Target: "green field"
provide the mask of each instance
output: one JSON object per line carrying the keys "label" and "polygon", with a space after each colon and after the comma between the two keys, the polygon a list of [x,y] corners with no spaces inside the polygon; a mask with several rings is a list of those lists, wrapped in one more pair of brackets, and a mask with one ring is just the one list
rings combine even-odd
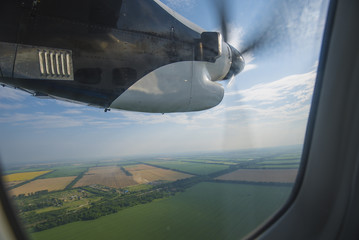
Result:
{"label": "green field", "polygon": [[42,171],[49,170],[49,168],[44,167],[42,168],[28,168],[24,169],[20,168],[22,169],[13,170],[9,170],[5,171],[3,175],[7,175],[17,173],[33,172]]}
{"label": "green field", "polygon": [[290,154],[282,154],[274,159],[287,159],[285,160],[294,159],[292,160],[300,159],[301,155],[301,153],[294,153]]}
{"label": "green field", "polygon": [[182,162],[197,163],[204,163],[211,164],[228,165],[234,165],[239,163],[237,162],[228,161],[216,160],[209,160],[201,159],[198,159],[194,160],[181,160]]}
{"label": "green field", "polygon": [[248,165],[247,168],[251,168],[272,169],[290,169],[299,168],[300,162],[300,155],[296,154],[281,154],[278,156],[272,157],[268,159],[258,162],[256,162],[252,165]]}
{"label": "green field", "polygon": [[183,171],[192,174],[201,175],[205,175],[226,169],[230,166],[226,165],[212,164],[201,163],[187,162],[181,161],[150,161],[152,162],[147,162],[154,165],[171,169]]}
{"label": "green field", "polygon": [[80,173],[85,171],[89,168],[83,167],[78,167],[71,166],[67,167],[62,167],[54,168],[50,169],[55,171],[40,177],[41,178],[45,179],[48,178],[65,177],[72,176],[76,176],[80,174]]}
{"label": "green field", "polygon": [[257,165],[252,165],[249,167],[247,168],[253,168],[258,169],[256,168],[271,169],[276,169],[274,168],[283,169],[295,169],[299,168],[299,164],[267,164],[269,165],[265,164],[259,164]]}
{"label": "green field", "polygon": [[141,184],[137,185],[134,185],[123,188],[124,189],[132,192],[133,190],[134,192],[137,191],[148,190],[152,188],[152,185],[146,184]]}
{"label": "green field", "polygon": [[268,161],[264,161],[261,163],[266,164],[299,164],[300,162],[300,160],[270,160]]}
{"label": "green field", "polygon": [[184,192],[170,198],[155,201],[151,203],[125,209],[117,213],[102,217],[95,220],[76,222],[32,234],[33,240],[62,239],[70,240],[113,239],[182,239],[239,239],[255,228],[277,210],[286,200],[290,192],[291,187],[279,186],[268,186],[203,182],[188,189]]}
{"label": "green field", "polygon": [[110,166],[119,165],[123,166],[127,165],[134,164],[133,162],[124,162],[120,164],[111,162],[108,163],[106,162],[102,163],[84,164],[75,165],[63,166],[47,168],[42,168],[48,170],[52,170],[54,171],[50,173],[43,176],[39,177],[40,179],[62,177],[73,176],[77,176],[81,173],[87,170],[91,167],[95,167]]}

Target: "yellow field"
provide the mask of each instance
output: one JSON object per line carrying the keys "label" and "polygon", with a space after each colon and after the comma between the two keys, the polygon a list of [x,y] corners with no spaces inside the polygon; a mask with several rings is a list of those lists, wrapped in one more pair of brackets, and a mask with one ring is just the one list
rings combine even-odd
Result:
{"label": "yellow field", "polygon": [[292,183],[295,181],[297,174],[298,170],[296,169],[239,169],[239,170],[226,174],[216,178],[216,179],[221,180],[237,181],[260,182],[264,182],[287,183]]}
{"label": "yellow field", "polygon": [[17,173],[6,175],[5,174],[4,179],[6,182],[21,181],[25,181],[30,180],[34,178],[49,172],[51,171],[34,171],[36,172],[31,172]]}
{"label": "yellow field", "polygon": [[26,195],[30,193],[34,193],[38,191],[45,190],[51,191],[60,190],[64,189],[68,184],[76,178],[76,176],[73,176],[69,177],[60,177],[56,178],[40,179],[33,181],[21,186],[14,189],[10,190],[11,195],[15,195],[24,194]]}
{"label": "yellow field", "polygon": [[191,175],[174,171],[170,170],[163,169],[147,165],[141,164],[138,165],[126,166],[127,167],[123,167],[132,174],[135,181],[140,184],[156,181],[160,180],[171,181],[175,181],[175,180],[187,178],[193,176]]}
{"label": "yellow field", "polygon": [[90,168],[88,172],[73,186],[76,187],[85,186],[97,184],[115,188],[119,188],[134,185],[138,184],[137,183],[137,182],[133,180],[132,176],[128,176],[122,171],[120,167],[114,166],[109,166],[105,167],[96,167]]}

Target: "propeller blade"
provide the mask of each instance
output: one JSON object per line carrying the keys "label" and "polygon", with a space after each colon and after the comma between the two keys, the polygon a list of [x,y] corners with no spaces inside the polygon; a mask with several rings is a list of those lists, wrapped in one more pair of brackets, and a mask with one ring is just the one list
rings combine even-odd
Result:
{"label": "propeller blade", "polygon": [[266,32],[264,32],[258,37],[257,37],[253,40],[247,43],[248,44],[243,46],[238,50],[240,51],[242,55],[250,54],[254,49],[258,48],[258,47],[266,42]]}
{"label": "propeller blade", "polygon": [[234,82],[235,77],[233,74],[229,81],[227,85],[227,88],[231,88],[231,87]]}
{"label": "propeller blade", "polygon": [[227,17],[226,4],[225,6],[226,1],[224,1],[224,3],[220,5],[220,16],[221,30],[224,41],[227,42],[228,40],[228,29],[227,25],[228,21]]}
{"label": "propeller blade", "polygon": [[[245,7],[239,11],[252,11],[253,13],[250,18],[251,25],[243,36],[240,37],[243,42],[238,49],[241,54],[252,54],[254,50],[261,49],[269,44],[274,43],[284,36],[286,33],[285,29],[287,24],[286,17],[287,7],[288,3],[277,1],[269,1],[265,7],[269,9],[264,16],[263,13],[263,9],[256,5],[256,3],[247,3],[241,4]],[[230,2],[227,0],[213,0],[218,23],[220,26],[222,36],[224,41],[228,42],[231,34],[230,15]]]}
{"label": "propeller blade", "polygon": [[240,51],[242,55],[251,54],[252,54],[254,50],[258,49],[258,50],[262,49],[268,45],[268,44],[272,44],[276,42],[280,38],[280,34],[278,28],[278,26],[280,26],[279,22],[281,21],[281,16],[280,16],[275,12],[273,12],[266,22],[264,27],[259,28],[261,27],[256,28],[254,32],[245,42],[240,48],[239,51]]}
{"label": "propeller blade", "polygon": [[228,21],[227,2],[227,0],[219,1],[221,0],[213,0],[214,4],[215,8],[216,7],[218,18],[219,24],[220,22],[221,32],[222,36],[224,41],[227,42],[228,40],[228,29],[227,25]]}

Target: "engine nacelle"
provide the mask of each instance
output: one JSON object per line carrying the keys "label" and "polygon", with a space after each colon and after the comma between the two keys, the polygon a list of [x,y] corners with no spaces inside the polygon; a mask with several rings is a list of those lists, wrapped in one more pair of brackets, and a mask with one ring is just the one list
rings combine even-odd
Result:
{"label": "engine nacelle", "polygon": [[122,94],[111,104],[110,108],[114,108],[134,111],[160,113],[196,111],[208,109],[213,107],[219,104],[223,98],[224,94],[224,90],[222,86],[215,82],[211,81],[211,77],[207,70],[206,62],[187,61],[185,62],[179,62],[167,65],[157,69],[142,78],[129,88]]}

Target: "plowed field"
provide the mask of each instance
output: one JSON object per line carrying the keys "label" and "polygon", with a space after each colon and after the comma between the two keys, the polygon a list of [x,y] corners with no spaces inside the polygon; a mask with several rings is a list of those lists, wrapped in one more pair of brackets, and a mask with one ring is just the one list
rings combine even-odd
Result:
{"label": "plowed field", "polygon": [[177,181],[175,180],[191,177],[192,175],[187,174],[169,170],[159,168],[147,165],[141,164],[137,164],[139,165],[126,166],[125,169],[130,172],[133,176],[133,179],[137,182],[141,184],[160,180],[169,181]]}
{"label": "plowed field", "polygon": [[96,167],[90,168],[88,172],[73,186],[76,187],[85,186],[97,184],[115,188],[119,188],[132,185],[136,185],[138,183],[131,177],[133,176],[128,176],[122,171],[120,167],[114,166],[108,166],[104,167]]}
{"label": "plowed field", "polygon": [[30,193],[34,193],[38,191],[45,190],[51,191],[60,190],[64,189],[69,183],[75,179],[75,176],[71,177],[63,177],[44,179],[38,179],[21,186],[14,189],[10,190],[10,193],[13,195],[25,194],[26,195]]}
{"label": "plowed field", "polygon": [[287,183],[292,183],[294,182],[297,175],[297,169],[240,169],[238,170],[221,176],[216,178],[216,179],[221,180],[238,181],[259,182],[264,182]]}

